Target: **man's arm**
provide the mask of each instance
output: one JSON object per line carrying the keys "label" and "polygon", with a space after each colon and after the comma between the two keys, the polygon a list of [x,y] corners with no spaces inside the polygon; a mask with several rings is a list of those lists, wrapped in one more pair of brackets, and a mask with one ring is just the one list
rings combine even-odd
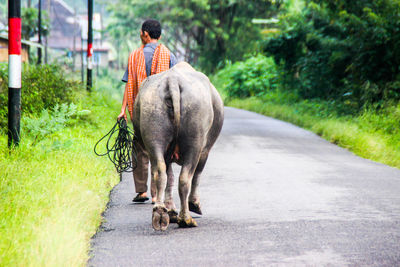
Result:
{"label": "man's arm", "polygon": [[126,108],[127,106],[127,90],[128,74],[128,65],[122,79],[122,82],[126,83],[125,88],[123,99],[121,110],[121,112],[118,116],[117,119],[120,120],[123,116],[127,122]]}
{"label": "man's arm", "polygon": [[126,82],[125,88],[123,100],[122,105],[121,112],[118,116],[118,120],[120,120],[123,116],[127,122],[126,108],[127,106],[127,84]]}

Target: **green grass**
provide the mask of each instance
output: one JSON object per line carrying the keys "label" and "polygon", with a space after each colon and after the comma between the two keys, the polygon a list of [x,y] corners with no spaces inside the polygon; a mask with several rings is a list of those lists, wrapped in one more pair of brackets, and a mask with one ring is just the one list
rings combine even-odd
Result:
{"label": "green grass", "polygon": [[9,153],[6,137],[3,133],[0,137],[0,266],[85,266],[88,259],[90,237],[95,233],[101,221],[101,213],[104,209],[107,202],[110,189],[118,182],[119,178],[112,164],[105,159],[95,156],[93,149],[94,143],[111,128],[120,109],[120,103],[106,94],[93,93],[91,97],[85,95],[79,96],[80,101],[76,103],[80,109],[87,109],[92,112],[83,119],[75,120],[67,127],[60,131],[53,134],[35,146],[31,146],[32,140],[22,132],[22,141],[19,147]]}

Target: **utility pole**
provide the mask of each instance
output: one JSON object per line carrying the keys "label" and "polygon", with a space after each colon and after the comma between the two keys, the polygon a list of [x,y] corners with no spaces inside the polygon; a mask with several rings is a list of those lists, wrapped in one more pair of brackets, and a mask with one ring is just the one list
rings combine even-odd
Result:
{"label": "utility pole", "polygon": [[75,72],[75,63],[76,47],[76,36],[78,32],[77,33],[76,12],[76,7],[74,7],[74,21],[73,28],[74,26],[73,35],[73,48],[72,57],[73,61],[72,66],[72,71]]}
{"label": "utility pole", "polygon": [[81,56],[81,80],[83,84],[84,82],[84,64],[83,47],[84,45],[83,40],[83,36],[82,36],[83,34],[81,30],[81,54],[80,52]]}
{"label": "utility pole", "polygon": [[[42,8],[41,4],[41,0],[39,0],[38,5],[38,42],[41,46],[42,43],[41,38],[41,12]],[[42,50],[40,46],[39,46],[37,51],[38,59],[37,63],[39,66],[42,62]]]}
{"label": "utility pole", "polygon": [[[48,64],[48,36],[49,38],[48,34],[45,38],[45,63]],[[51,24],[51,13],[50,15],[51,9],[51,0],[47,0],[47,11],[50,24]]]}
{"label": "utility pole", "polygon": [[92,72],[93,64],[92,60],[93,50],[93,33],[92,29],[93,11],[93,0],[88,0],[88,33],[87,54],[87,90],[91,92],[92,86]]}
{"label": "utility pole", "polygon": [[8,23],[9,27],[8,42],[9,65],[8,98],[8,146],[10,147],[18,145],[20,140],[20,129],[21,107],[21,0],[8,0]]}

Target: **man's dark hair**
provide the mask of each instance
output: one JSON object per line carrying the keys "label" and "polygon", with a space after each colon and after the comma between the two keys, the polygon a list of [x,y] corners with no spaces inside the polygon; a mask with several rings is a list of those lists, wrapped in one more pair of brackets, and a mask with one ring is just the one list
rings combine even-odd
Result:
{"label": "man's dark hair", "polygon": [[150,38],[155,39],[159,39],[159,38],[161,35],[161,25],[159,21],[153,19],[149,19],[145,21],[144,21],[142,25],[142,32],[147,31],[150,37]]}

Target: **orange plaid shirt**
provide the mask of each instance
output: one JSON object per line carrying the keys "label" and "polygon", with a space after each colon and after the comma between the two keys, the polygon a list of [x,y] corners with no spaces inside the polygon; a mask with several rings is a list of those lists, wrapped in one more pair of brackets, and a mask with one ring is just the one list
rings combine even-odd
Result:
{"label": "orange plaid shirt", "polygon": [[[146,71],[145,59],[143,51],[144,45],[130,54],[128,64],[128,80],[126,90],[127,90],[127,94],[128,110],[130,114],[131,118],[133,118],[133,108],[136,97],[139,91],[140,86],[143,81],[147,76]],[[155,74],[160,73],[169,69],[170,63],[170,52],[167,47],[160,43],[155,50],[152,61],[151,71],[151,75]]]}

